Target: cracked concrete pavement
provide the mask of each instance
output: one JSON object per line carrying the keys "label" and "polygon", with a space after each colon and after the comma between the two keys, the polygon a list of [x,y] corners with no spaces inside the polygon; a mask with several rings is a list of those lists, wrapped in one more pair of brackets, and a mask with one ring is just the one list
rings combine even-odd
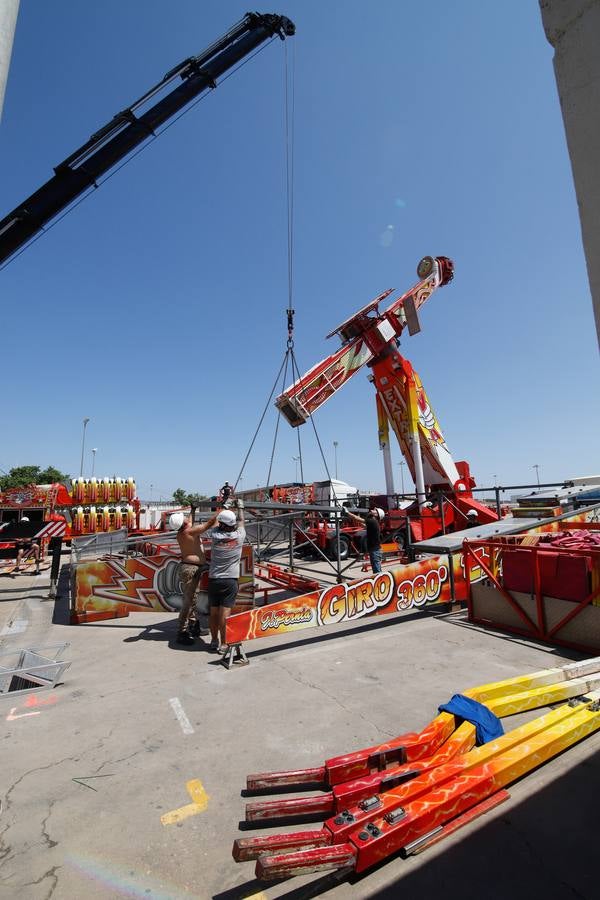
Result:
{"label": "cracked concrete pavement", "polygon": [[[546,896],[555,900],[598,897],[593,848],[597,817],[595,805],[600,779],[600,734],[590,738],[512,787],[510,801],[425,853],[405,861],[397,857],[358,880],[336,884],[329,875],[268,884],[255,881],[252,863],[237,865],[229,855],[246,802],[240,795],[247,773],[318,765],[326,758],[422,727],[450,695],[467,687],[574,659],[543,647],[467,626],[462,612],[448,616],[411,613],[247,643],[250,667],[227,672],[200,642],[190,649],[174,645],[175,618],[160,614],[139,614],[105,623],[75,627],[52,623],[54,603],[43,600],[48,581],[43,574],[39,580],[20,581],[20,591],[0,593],[0,631],[10,620],[25,623],[21,632],[3,634],[3,647],[70,641],[66,658],[73,660],[64,682],[32,707],[8,698],[0,700],[3,715],[0,832],[0,896],[28,900],[137,897],[230,899],[323,896],[341,898],[431,897],[442,891],[451,898]],[[208,798],[206,809],[168,826],[160,817],[191,802],[187,783],[200,780]],[[184,733],[169,701],[177,697],[193,731]]]}

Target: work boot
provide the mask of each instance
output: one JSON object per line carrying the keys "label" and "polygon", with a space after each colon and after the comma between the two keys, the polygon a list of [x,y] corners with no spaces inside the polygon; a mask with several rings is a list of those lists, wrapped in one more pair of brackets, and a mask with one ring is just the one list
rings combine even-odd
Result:
{"label": "work boot", "polygon": [[179,631],[176,640],[177,644],[188,645],[194,645],[194,638],[186,631]]}
{"label": "work boot", "polygon": [[218,639],[214,639],[210,641],[209,650],[212,652],[219,652],[219,643]]}
{"label": "work boot", "polygon": [[210,629],[206,628],[201,628],[199,621],[195,621],[192,625],[190,630],[193,637],[206,636],[210,634]]}

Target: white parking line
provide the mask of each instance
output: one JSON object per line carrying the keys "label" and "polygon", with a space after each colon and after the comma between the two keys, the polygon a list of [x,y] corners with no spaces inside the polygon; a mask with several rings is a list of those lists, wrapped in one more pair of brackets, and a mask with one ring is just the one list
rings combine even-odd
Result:
{"label": "white parking line", "polygon": [[177,697],[169,699],[169,702],[184,734],[194,734],[194,729],[187,716],[179,699]]}
{"label": "white parking line", "polygon": [[16,634],[24,632],[28,626],[28,619],[17,619],[4,626],[0,632],[0,636]]}

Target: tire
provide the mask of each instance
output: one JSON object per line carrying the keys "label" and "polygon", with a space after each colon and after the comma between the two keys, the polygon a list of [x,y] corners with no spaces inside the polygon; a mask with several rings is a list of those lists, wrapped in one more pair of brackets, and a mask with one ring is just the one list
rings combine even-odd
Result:
{"label": "tire", "polygon": [[[350,539],[345,535],[341,534],[339,537],[339,557],[340,561],[346,560],[350,553]],[[330,541],[328,555],[331,560],[337,560],[337,551],[336,540],[335,538]]]}
{"label": "tire", "polygon": [[398,547],[401,552],[406,549],[406,533],[403,531],[396,531],[393,536],[393,540],[397,543]]}

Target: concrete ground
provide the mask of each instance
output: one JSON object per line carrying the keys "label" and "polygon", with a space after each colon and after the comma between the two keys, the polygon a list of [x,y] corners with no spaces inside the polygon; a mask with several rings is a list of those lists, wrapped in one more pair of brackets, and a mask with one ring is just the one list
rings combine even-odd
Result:
{"label": "concrete ground", "polygon": [[[175,616],[145,613],[110,622],[72,627],[65,624],[65,602],[47,601],[48,574],[0,580],[0,638],[3,648],[70,641],[66,657],[73,661],[62,685],[32,701],[7,697],[0,700],[4,724],[1,747],[0,897],[33,899],[134,897],[176,900],[186,897],[238,900],[245,898],[428,898],[443,894],[446,900],[547,897],[551,900],[591,900],[599,895],[595,856],[600,788],[600,734],[591,737],[510,788],[511,800],[430,850],[406,861],[395,858],[359,879],[335,884],[329,875],[266,884],[253,879],[254,863],[235,864],[230,855],[233,838],[259,831],[240,832],[245,800],[240,795],[247,773],[319,765],[325,758],[375,743],[405,731],[419,730],[453,692],[580,657],[468,626],[464,615],[403,614],[247,643],[250,666],[227,672],[201,643],[189,649],[174,645]],[[201,781],[194,815],[178,814],[165,823],[160,818],[191,803],[186,784]]]}

